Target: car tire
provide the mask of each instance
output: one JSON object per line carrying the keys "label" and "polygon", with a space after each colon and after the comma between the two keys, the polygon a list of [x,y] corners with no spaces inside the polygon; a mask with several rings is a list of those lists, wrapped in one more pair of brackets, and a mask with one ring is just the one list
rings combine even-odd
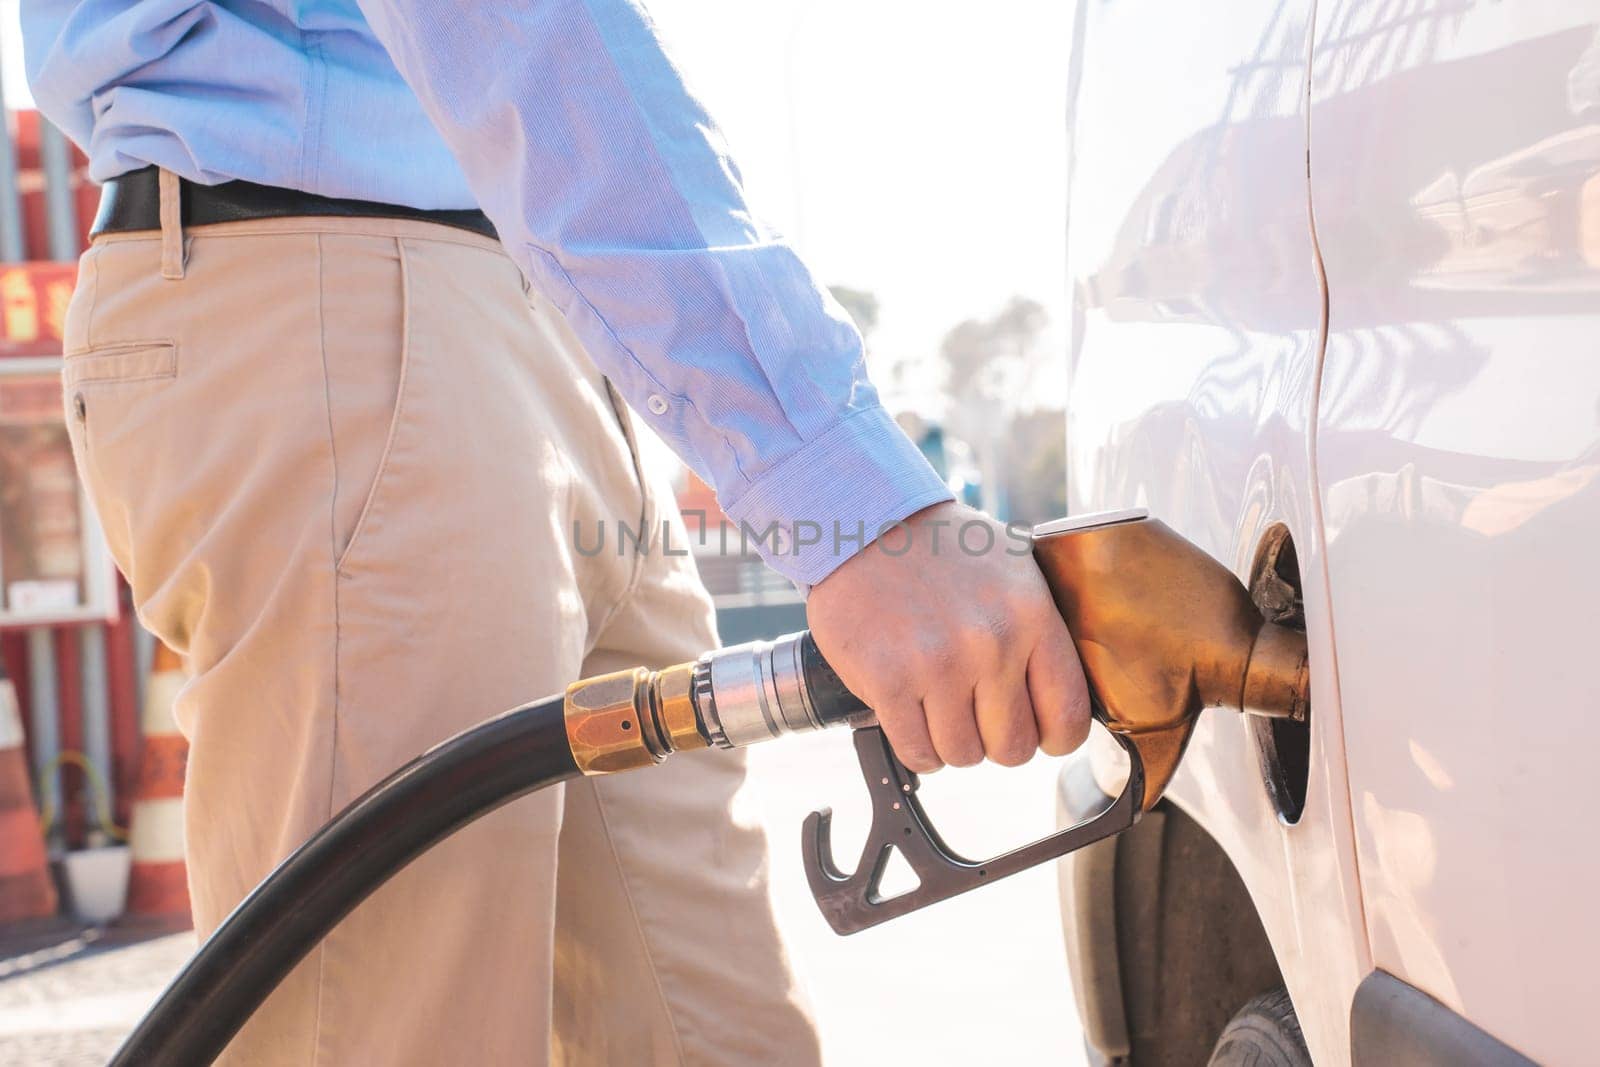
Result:
{"label": "car tire", "polygon": [[1251,999],[1230,1020],[1219,1037],[1208,1062],[1209,1067],[1313,1067],[1288,991],[1281,988]]}

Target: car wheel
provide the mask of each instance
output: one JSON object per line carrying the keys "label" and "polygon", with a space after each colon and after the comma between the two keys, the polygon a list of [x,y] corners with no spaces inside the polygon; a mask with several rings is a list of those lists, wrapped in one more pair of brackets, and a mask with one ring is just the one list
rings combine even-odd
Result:
{"label": "car wheel", "polygon": [[1281,988],[1252,999],[1229,1021],[1216,1043],[1209,1061],[1209,1067],[1313,1067],[1289,994]]}

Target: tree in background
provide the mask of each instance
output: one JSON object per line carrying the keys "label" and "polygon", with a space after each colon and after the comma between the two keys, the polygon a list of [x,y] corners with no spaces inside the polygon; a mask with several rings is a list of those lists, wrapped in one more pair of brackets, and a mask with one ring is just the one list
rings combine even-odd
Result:
{"label": "tree in background", "polygon": [[880,303],[875,294],[869,291],[841,285],[829,286],[829,292],[847,312],[864,338],[869,338],[879,322]]}
{"label": "tree in background", "polygon": [[868,363],[874,381],[882,389],[893,391],[907,387],[915,373],[915,364],[905,359],[886,355],[871,345],[871,339],[879,323],[881,304],[876,294],[870,291],[841,285],[829,286],[829,292],[847,312],[866,342]]}
{"label": "tree in background", "polygon": [[1065,436],[1060,405],[1039,406],[1030,386],[1049,354],[1040,342],[1048,323],[1048,312],[1037,302],[1018,295],[990,318],[965,320],[947,332],[939,350],[945,366],[950,429],[975,449],[981,471],[984,507],[1001,518],[1036,522],[1035,511],[1046,517],[1065,513]]}
{"label": "tree in background", "polygon": [[[1040,397],[1034,379],[1055,353],[1041,342],[1050,320],[1046,309],[1037,302],[1017,295],[991,317],[965,320],[948,331],[940,344],[948,406],[943,425],[926,425],[922,416],[902,411],[900,418],[907,431],[931,457],[943,477],[958,473],[946,463],[946,431],[954,440],[947,443],[969,478],[975,457],[981,491],[966,498],[1003,519],[1034,523],[1065,514],[1065,433],[1063,409],[1056,396]],[[881,303],[874,292],[836,284],[828,289],[869,342],[879,322]],[[903,359],[875,367],[874,376],[881,386],[905,387],[917,364]]]}
{"label": "tree in background", "polygon": [[1007,496],[1010,506],[1009,520],[1034,525],[1067,515],[1066,472],[1066,431],[1063,409],[1051,406],[1022,414],[1014,419],[1009,436],[1010,452],[1016,459],[1007,472],[1010,480]]}
{"label": "tree in background", "polygon": [[1029,376],[1038,357],[1037,342],[1048,322],[1048,315],[1040,304],[1024,297],[1013,297],[1001,311],[988,319],[964,321],[948,331],[941,345],[941,354],[947,367],[947,388],[953,399],[974,391],[991,402],[1008,403],[1016,399],[1015,389]]}

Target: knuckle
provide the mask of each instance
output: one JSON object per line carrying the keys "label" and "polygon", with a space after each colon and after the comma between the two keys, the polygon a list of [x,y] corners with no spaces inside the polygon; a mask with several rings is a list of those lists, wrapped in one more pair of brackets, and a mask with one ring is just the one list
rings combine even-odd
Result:
{"label": "knuckle", "polygon": [[1006,592],[1006,601],[1013,611],[1028,617],[1037,617],[1053,604],[1042,581],[1036,580],[1032,573],[1026,573],[1025,577],[1021,577],[1008,585]]}
{"label": "knuckle", "polygon": [[957,673],[961,660],[960,648],[955,642],[942,638],[921,641],[916,650],[916,656],[921,674],[936,679],[950,679]]}
{"label": "knuckle", "polygon": [[942,766],[937,753],[926,738],[921,718],[923,713],[918,706],[901,703],[886,707],[878,712],[878,720],[897,758],[908,768],[919,773],[930,773]]}
{"label": "knuckle", "polygon": [[1062,740],[1049,739],[1041,742],[1040,749],[1045,755],[1054,758],[1065,756],[1075,751],[1077,746],[1071,745]]}
{"label": "knuckle", "polygon": [[930,671],[930,675],[944,691],[957,689],[970,690],[973,682],[973,675],[966,665],[964,658],[955,652],[938,661]]}
{"label": "knuckle", "polygon": [[944,762],[950,766],[958,768],[966,768],[978,765],[984,759],[984,753],[980,745],[972,744],[954,744],[940,750],[940,755]]}
{"label": "knuckle", "polygon": [[872,698],[868,701],[869,705],[878,710],[880,719],[884,717],[884,708],[895,708],[889,714],[896,717],[903,717],[908,713],[900,710],[900,706],[916,689],[914,677],[906,672],[901,664],[895,664],[874,675],[871,686],[864,687],[863,695]]}
{"label": "knuckle", "polygon": [[1003,766],[1014,767],[1027,763],[1038,748],[1039,740],[1036,730],[1031,726],[1031,713],[1029,719],[1024,720],[1019,717],[1013,727],[1004,731],[988,749],[989,758],[994,762]]}
{"label": "knuckle", "polygon": [[875,709],[878,722],[897,752],[903,744],[909,747],[917,744],[917,721],[921,713],[919,706],[914,703],[908,704],[902,699],[881,702]]}
{"label": "knuckle", "polygon": [[1045,595],[1036,608],[1028,614],[1029,625],[1037,645],[1053,654],[1071,654],[1072,640],[1064,618],[1053,599]]}
{"label": "knuckle", "polygon": [[1079,736],[1071,732],[1054,735],[1041,739],[1040,750],[1053,757],[1065,756],[1076,750],[1083,743],[1087,735]]}
{"label": "knuckle", "polygon": [[1003,611],[989,614],[980,623],[976,631],[976,635],[983,649],[993,657],[1004,655],[1015,643],[1019,629],[1019,620],[1013,612]]}
{"label": "knuckle", "polygon": [[997,764],[1007,767],[1019,767],[1029,762],[1035,750],[1032,746],[1011,744],[1000,747],[998,751],[990,753],[990,759]]}
{"label": "knuckle", "polygon": [[1040,748],[1050,756],[1062,756],[1074,751],[1087,740],[1091,727],[1091,720],[1087,700],[1069,702],[1064,713],[1053,718],[1050,724],[1051,728],[1041,736]]}

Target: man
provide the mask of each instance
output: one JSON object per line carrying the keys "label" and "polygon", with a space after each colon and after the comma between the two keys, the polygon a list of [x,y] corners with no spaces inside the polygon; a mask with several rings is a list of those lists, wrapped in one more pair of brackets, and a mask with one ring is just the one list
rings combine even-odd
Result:
{"label": "man", "polygon": [[[1067,634],[1026,554],[957,551],[954,527],[983,518],[960,508],[884,411],[864,375],[860,338],[787,246],[752,216],[718,134],[662,52],[646,15],[628,0],[533,0],[465,5],[399,0],[289,3],[30,1],[23,5],[28,69],[40,107],[87,150],[106,195],[69,315],[65,385],[76,458],[144,622],[193,666],[177,712],[191,745],[185,827],[197,928],[207,933],[271,866],[362,790],[422,749],[486,716],[594,672],[686,660],[715,641],[710,605],[687,560],[661,552],[575,552],[573,532],[678,521],[668,488],[641,464],[621,397],[715,487],[729,515],[761,532],[770,563],[804,587],[816,640],[849,686],[873,705],[899,755],[916,770],[1069,751],[1087,732],[1085,685]],[[643,775],[585,781],[508,806],[424,857],[345,921],[232,1044],[230,1056],[249,1063],[808,1063],[818,1046],[790,981],[765,896],[764,842],[728,815],[743,764],[713,752]],[[892,552],[863,547],[901,519]]]}

